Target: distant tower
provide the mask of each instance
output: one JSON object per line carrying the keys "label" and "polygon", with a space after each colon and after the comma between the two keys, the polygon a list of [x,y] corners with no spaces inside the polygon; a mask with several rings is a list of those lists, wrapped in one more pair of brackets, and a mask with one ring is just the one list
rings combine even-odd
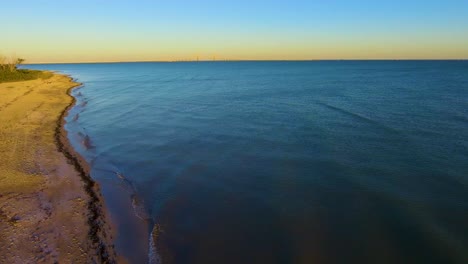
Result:
{"label": "distant tower", "polygon": [[197,56],[197,62],[199,62],[199,56]]}

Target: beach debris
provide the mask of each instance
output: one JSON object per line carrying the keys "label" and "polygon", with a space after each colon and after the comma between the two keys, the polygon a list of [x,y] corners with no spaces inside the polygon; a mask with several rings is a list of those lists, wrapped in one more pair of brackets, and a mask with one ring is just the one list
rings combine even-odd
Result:
{"label": "beach debris", "polygon": [[15,215],[11,217],[8,221],[8,222],[12,224],[15,224],[22,219],[21,218],[19,215],[15,214]]}

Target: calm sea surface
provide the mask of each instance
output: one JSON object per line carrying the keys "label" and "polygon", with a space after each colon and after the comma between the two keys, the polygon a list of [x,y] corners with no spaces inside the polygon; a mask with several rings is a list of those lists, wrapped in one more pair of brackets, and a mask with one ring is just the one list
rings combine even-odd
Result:
{"label": "calm sea surface", "polygon": [[[152,246],[156,244],[158,253],[169,263],[468,263],[468,61],[371,61],[319,62],[233,62],[34,65],[27,68],[50,69],[69,74],[85,85],[72,93],[79,101],[67,118],[71,141],[92,165],[92,176],[100,183],[107,207],[118,230],[116,247],[133,263],[143,263],[156,256]],[[160,232],[156,242],[148,236],[155,225]]]}

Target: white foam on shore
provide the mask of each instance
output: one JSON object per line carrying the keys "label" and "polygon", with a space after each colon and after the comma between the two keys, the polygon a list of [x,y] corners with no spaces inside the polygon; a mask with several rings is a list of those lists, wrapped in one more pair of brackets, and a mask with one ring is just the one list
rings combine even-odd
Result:
{"label": "white foam on shore", "polygon": [[149,264],[161,264],[162,262],[161,258],[158,252],[157,251],[156,242],[154,238],[155,234],[155,232],[159,232],[158,227],[158,225],[154,225],[153,229],[150,235],[149,242]]}

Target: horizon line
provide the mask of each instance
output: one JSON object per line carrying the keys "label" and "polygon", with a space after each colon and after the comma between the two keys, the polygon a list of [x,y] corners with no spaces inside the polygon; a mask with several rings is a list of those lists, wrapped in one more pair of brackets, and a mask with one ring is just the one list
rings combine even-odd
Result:
{"label": "horizon line", "polygon": [[207,62],[306,62],[341,61],[468,61],[468,58],[463,58],[457,59],[451,58],[443,59],[439,58],[435,59],[430,58],[424,59],[416,59],[407,58],[403,59],[302,59],[304,60],[296,59],[269,59],[259,60],[251,59],[219,60],[152,60],[144,61],[146,60],[124,61],[106,61],[72,62],[40,62],[26,63],[22,65],[26,65],[55,64],[107,64],[130,63],[167,63],[202,62],[200,63]]}

